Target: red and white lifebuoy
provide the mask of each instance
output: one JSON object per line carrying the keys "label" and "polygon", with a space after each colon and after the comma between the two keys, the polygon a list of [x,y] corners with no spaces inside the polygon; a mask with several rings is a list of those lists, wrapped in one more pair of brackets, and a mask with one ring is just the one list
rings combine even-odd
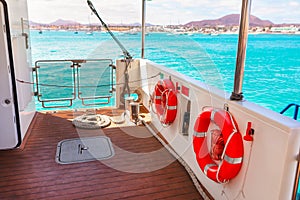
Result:
{"label": "red and white lifebuoy", "polygon": [[175,87],[171,80],[167,79],[166,79],[158,81],[155,87],[153,95],[153,101],[155,108],[157,114],[159,118],[161,123],[165,125],[171,124],[175,120],[177,112],[177,97]]}
{"label": "red and white lifebuoy", "polygon": [[[218,183],[225,183],[236,176],[239,172],[241,168],[243,159],[244,150],[242,137],[240,133],[236,122],[231,114],[227,111],[220,109],[214,109],[212,108],[202,112],[198,117],[195,123],[194,128],[193,144],[194,150],[198,164],[201,169],[207,177],[214,181]],[[209,152],[207,144],[207,133],[209,126],[211,122],[215,123],[219,128],[221,132],[224,143],[224,149],[222,153],[221,158],[219,163],[215,162]]]}

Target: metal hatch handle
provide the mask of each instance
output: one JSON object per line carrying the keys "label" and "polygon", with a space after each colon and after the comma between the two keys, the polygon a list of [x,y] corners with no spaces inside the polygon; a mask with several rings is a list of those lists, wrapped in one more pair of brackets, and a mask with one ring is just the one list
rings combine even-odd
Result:
{"label": "metal hatch handle", "polygon": [[242,0],[242,6],[240,20],[239,36],[238,47],[236,63],[235,77],[234,84],[234,90],[231,95],[230,99],[238,101],[243,100],[242,89],[244,75],[244,71],[246,54],[246,50],[248,37],[249,21],[250,16],[251,0]]}

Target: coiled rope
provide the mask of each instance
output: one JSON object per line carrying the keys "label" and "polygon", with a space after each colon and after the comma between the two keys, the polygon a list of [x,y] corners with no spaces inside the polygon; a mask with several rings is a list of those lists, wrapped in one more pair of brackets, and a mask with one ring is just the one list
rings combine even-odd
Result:
{"label": "coiled rope", "polygon": [[111,124],[110,117],[105,115],[95,114],[84,114],[84,115],[76,117],[72,122],[75,127],[85,129],[95,129],[104,128],[110,125]]}

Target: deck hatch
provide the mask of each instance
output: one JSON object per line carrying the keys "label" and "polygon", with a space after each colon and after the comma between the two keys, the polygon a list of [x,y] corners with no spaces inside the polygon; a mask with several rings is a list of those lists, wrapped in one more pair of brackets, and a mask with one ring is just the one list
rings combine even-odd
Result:
{"label": "deck hatch", "polygon": [[86,162],[97,160],[101,160],[108,159],[114,156],[114,151],[110,138],[109,138],[105,136],[98,136],[100,137],[95,137],[81,138],[62,140],[62,141],[58,143],[57,147],[56,158],[56,162],[60,164],[68,164]]}

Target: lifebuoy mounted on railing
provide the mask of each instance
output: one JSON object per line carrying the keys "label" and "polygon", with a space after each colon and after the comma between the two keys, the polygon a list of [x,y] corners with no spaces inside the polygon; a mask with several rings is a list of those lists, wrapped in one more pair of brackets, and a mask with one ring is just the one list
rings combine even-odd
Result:
{"label": "lifebuoy mounted on railing", "polygon": [[177,97],[175,87],[171,80],[167,79],[163,79],[165,80],[159,80],[155,86],[155,88],[153,94],[153,99],[152,101],[154,105],[156,112],[157,115],[163,125],[167,125],[171,124],[175,120],[177,112]]}
{"label": "lifebuoy mounted on railing", "polygon": [[[201,169],[207,177],[214,181],[218,183],[225,183],[236,176],[239,172],[241,168],[242,164],[244,151],[243,144],[242,136],[238,129],[237,124],[232,115],[227,111],[222,109],[218,109],[210,108],[210,109],[203,111],[198,117],[195,123],[194,128],[193,144],[194,150],[198,164]],[[215,123],[219,128],[220,135],[215,138],[212,135],[211,139],[216,141],[214,145],[220,145],[218,146],[213,146],[211,150],[212,152],[213,153],[218,153],[219,149],[222,145],[222,140],[224,148],[220,156],[212,155],[209,151],[207,144],[208,129],[211,122]],[[217,152],[212,151],[216,151],[213,147],[217,147]],[[220,158],[220,161],[216,161],[216,158]]]}

